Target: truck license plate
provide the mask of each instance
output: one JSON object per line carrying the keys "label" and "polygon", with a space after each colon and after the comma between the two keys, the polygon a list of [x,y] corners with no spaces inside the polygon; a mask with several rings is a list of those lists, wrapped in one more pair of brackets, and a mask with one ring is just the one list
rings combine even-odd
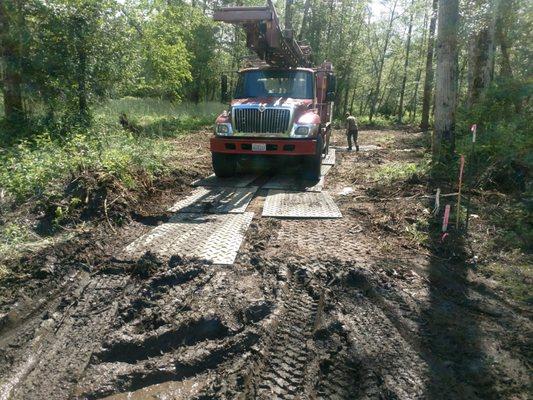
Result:
{"label": "truck license plate", "polygon": [[266,151],[266,144],[264,143],[252,143],[252,151]]}

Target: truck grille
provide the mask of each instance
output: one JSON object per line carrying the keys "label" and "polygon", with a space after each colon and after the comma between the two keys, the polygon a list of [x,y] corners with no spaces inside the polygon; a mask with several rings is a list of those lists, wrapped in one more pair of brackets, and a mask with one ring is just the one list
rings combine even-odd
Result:
{"label": "truck grille", "polygon": [[237,132],[252,133],[282,133],[288,130],[290,121],[290,110],[288,109],[267,108],[261,113],[258,108],[234,108],[234,123]]}

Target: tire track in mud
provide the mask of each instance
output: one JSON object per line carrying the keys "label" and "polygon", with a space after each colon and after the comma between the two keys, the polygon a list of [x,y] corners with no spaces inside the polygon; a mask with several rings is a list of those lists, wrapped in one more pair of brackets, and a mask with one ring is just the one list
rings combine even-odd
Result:
{"label": "tire track in mud", "polygon": [[307,371],[313,358],[312,337],[317,311],[317,302],[304,290],[300,288],[292,289],[289,299],[285,302],[285,313],[280,319],[276,332],[273,336],[259,368],[259,373],[251,389],[258,399],[274,399],[278,398],[291,399],[309,391],[309,384]]}
{"label": "tire track in mud", "polygon": [[[116,394],[117,398],[128,398],[127,392],[141,391],[156,386],[163,388],[178,383],[196,382],[201,386],[210,386],[217,376],[224,374],[246,356],[259,341],[261,321],[271,314],[272,302],[264,290],[259,288],[260,278],[253,270],[246,272],[189,260],[181,260],[179,266],[158,272],[131,291],[127,300],[120,308],[111,334],[94,354],[82,381],[78,383],[76,393],[79,399],[96,399]],[[228,282],[240,282],[240,288],[227,291]],[[184,394],[176,398],[190,399]]]}
{"label": "tire track in mud", "polygon": [[367,276],[368,272],[336,259],[292,264],[291,268],[303,283],[306,291],[313,294],[313,298],[318,298],[315,327],[312,334],[306,338],[306,348],[311,350],[313,354],[308,357],[306,370],[307,378],[306,384],[295,398],[310,399],[372,399],[379,398],[402,399],[420,399],[424,397],[424,391],[429,373],[429,368],[425,359],[419,353],[419,349],[404,338],[382,302],[375,296],[379,296],[372,287],[373,283]]}
{"label": "tire track in mud", "polygon": [[340,280],[340,286],[332,287],[331,293],[338,305],[331,313],[331,318],[341,324],[350,350],[348,362],[356,367],[357,387],[349,398],[354,399],[392,398],[405,399],[422,399],[430,371],[429,367],[418,346],[406,334],[404,330],[394,318],[373,286],[375,283],[367,276],[368,272],[363,269],[351,268]]}
{"label": "tire track in mud", "polygon": [[[69,304],[63,304],[50,315],[46,316],[34,334],[34,338],[25,353],[19,357],[24,361],[19,368],[15,367],[8,381],[14,383],[2,394],[5,398],[16,399],[65,399],[71,397],[69,393],[73,383],[83,374],[94,350],[105,334],[106,330],[116,314],[121,293],[127,285],[128,276],[101,275],[79,286],[64,298]],[[53,365],[53,374],[49,372]]]}

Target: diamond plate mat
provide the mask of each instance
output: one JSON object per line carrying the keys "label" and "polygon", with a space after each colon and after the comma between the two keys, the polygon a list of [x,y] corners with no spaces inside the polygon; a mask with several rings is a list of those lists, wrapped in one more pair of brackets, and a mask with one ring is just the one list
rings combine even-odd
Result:
{"label": "diamond plate mat", "polygon": [[336,156],[336,149],[332,148],[330,148],[328,153],[324,159],[322,160],[322,164],[325,165],[333,165],[335,164]]}
{"label": "diamond plate mat", "polygon": [[333,166],[334,165],[322,165],[321,168],[321,177],[322,177],[326,176]]}
{"label": "diamond plate mat", "polygon": [[254,186],[243,188],[210,188],[200,187],[196,189],[190,196],[175,203],[168,211],[173,212],[196,213],[244,213],[258,187]]}
{"label": "diamond plate mat", "polygon": [[163,224],[137,239],[124,249],[120,257],[121,259],[136,260],[148,251],[165,258],[175,255],[195,257],[217,264],[229,265],[233,264],[247,229],[252,221],[254,213],[249,212],[240,214],[227,214],[217,215],[186,213],[174,215],[168,223]]}
{"label": "diamond plate mat", "polygon": [[275,175],[266,182],[262,187],[264,189],[279,189],[299,191],[314,192],[321,192],[323,188],[324,184],[324,176],[320,177],[319,181],[313,181],[305,180],[298,176],[280,175]]}
{"label": "diamond plate mat", "polygon": [[297,191],[318,192],[322,192],[326,175],[332,167],[332,165],[321,165],[321,178],[317,181],[312,181],[304,179],[300,176],[294,175],[275,175],[262,185],[262,189],[281,189]]}
{"label": "diamond plate mat", "polygon": [[[359,148],[359,150],[363,152],[368,151],[378,150],[382,150],[383,148],[379,146],[375,145],[360,145]],[[349,152],[347,148],[348,147],[336,147],[333,149],[337,151],[335,152]],[[352,151],[352,152],[356,153],[355,146]]]}
{"label": "diamond plate mat", "polygon": [[245,175],[237,176],[226,178],[218,178],[213,174],[205,178],[199,179],[191,183],[194,186],[200,186],[223,187],[245,187],[255,180],[257,177],[257,175]]}
{"label": "diamond plate mat", "polygon": [[341,218],[342,214],[329,194],[325,192],[288,192],[281,190],[269,190],[268,194],[265,200],[262,216],[277,217],[308,218]]}

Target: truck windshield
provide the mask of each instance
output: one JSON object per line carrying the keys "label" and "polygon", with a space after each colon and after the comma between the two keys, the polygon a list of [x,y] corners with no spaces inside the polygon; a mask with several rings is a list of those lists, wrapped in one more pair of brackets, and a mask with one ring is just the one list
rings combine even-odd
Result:
{"label": "truck windshield", "polygon": [[301,99],[311,99],[314,97],[313,88],[313,76],[311,72],[300,71],[266,70],[260,70],[256,71],[247,71],[240,74],[238,80],[235,94],[235,98],[274,97],[287,97]]}

